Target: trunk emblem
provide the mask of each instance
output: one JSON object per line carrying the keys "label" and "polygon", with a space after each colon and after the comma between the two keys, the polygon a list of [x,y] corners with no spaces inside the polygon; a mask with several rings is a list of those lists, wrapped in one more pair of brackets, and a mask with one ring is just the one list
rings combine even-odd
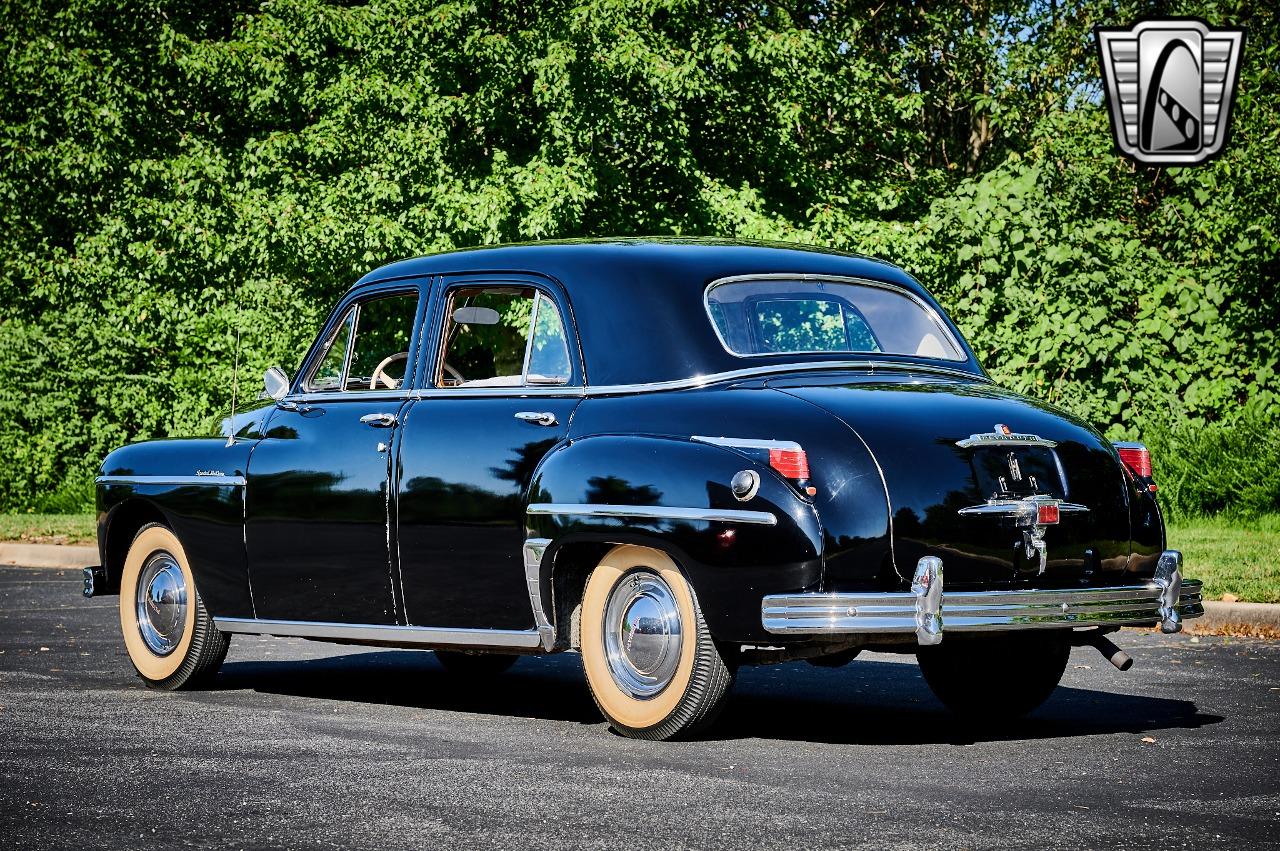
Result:
{"label": "trunk emblem", "polygon": [[1059,524],[1061,513],[1084,513],[1089,511],[1088,507],[1079,504],[1063,502],[1055,498],[1042,495],[1036,495],[1020,499],[992,499],[983,504],[959,509],[960,516],[991,516],[1012,519],[1016,527],[1022,530],[1022,547],[1028,559],[1035,559],[1038,564],[1037,575],[1043,575],[1047,565],[1047,547],[1044,536],[1047,527]]}
{"label": "trunk emblem", "polygon": [[1034,434],[1013,432],[1006,424],[996,423],[992,432],[971,434],[968,438],[957,441],[956,445],[962,448],[981,446],[1016,445],[1027,445],[1053,447],[1057,445],[1056,441],[1048,440]]}

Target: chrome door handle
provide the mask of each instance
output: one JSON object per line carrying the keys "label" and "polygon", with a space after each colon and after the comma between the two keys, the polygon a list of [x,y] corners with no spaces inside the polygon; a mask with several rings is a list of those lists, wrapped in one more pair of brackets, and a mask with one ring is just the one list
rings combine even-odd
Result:
{"label": "chrome door handle", "polygon": [[514,414],[515,418],[523,421],[545,426],[552,426],[557,424],[557,419],[553,412],[540,412],[522,411]]}
{"label": "chrome door handle", "polygon": [[360,419],[361,422],[370,426],[380,428],[388,428],[397,425],[398,421],[395,415],[387,413],[373,413],[364,415]]}

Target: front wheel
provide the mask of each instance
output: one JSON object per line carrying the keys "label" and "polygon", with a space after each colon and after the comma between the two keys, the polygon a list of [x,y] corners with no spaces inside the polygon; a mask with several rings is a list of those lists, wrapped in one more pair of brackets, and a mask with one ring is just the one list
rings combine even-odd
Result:
{"label": "front wheel", "polygon": [[159,524],[149,524],[139,531],[129,549],[121,575],[120,594],[120,621],[127,652],[137,672],[149,686],[169,690],[195,687],[210,680],[224,661],[229,645],[229,636],[216,628],[199,595],[182,545],[172,531]]}
{"label": "front wheel", "polygon": [[916,654],[923,676],[933,692],[948,708],[966,721],[980,723],[1007,721],[1029,713],[1046,701],[1061,680],[1070,654],[1070,646],[1063,636],[1040,633],[1023,633],[1018,635],[956,640],[948,637],[939,645],[923,648]]}
{"label": "front wheel", "polygon": [[671,558],[658,551],[636,546],[620,546],[609,552],[589,576],[583,596],[580,625],[581,654],[589,688],[598,707],[619,733],[632,738],[658,740],[691,735],[708,726],[719,714],[733,681],[733,673],[710,634],[693,589]]}

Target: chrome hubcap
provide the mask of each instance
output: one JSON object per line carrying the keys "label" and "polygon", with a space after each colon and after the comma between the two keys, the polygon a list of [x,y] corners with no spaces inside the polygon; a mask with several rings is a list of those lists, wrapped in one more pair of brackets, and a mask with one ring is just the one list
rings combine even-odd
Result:
{"label": "chrome hubcap", "polygon": [[626,575],[612,591],[606,607],[604,623],[604,641],[610,673],[618,686],[633,697],[640,699],[653,698],[668,686],[678,667],[682,642],[682,633],[680,612],[671,589],[659,575],[645,569]]}
{"label": "chrome hubcap", "polygon": [[151,556],[143,567],[137,586],[137,618],[141,635],[148,648],[159,657],[172,653],[183,637],[187,608],[187,592],[183,571],[171,554],[161,551]]}

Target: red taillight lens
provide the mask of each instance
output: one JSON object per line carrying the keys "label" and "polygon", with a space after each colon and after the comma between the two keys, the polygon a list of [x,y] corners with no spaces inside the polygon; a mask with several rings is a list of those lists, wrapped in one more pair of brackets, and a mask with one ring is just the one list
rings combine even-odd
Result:
{"label": "red taillight lens", "polygon": [[1037,525],[1053,525],[1059,523],[1059,508],[1057,504],[1040,504],[1038,508]]}
{"label": "red taillight lens", "polygon": [[1152,478],[1151,456],[1148,449],[1140,444],[1118,445],[1117,450],[1123,463],[1137,476],[1141,478]]}
{"label": "red taillight lens", "polygon": [[769,465],[785,478],[792,480],[808,479],[810,474],[806,454],[802,448],[789,449],[769,448]]}

